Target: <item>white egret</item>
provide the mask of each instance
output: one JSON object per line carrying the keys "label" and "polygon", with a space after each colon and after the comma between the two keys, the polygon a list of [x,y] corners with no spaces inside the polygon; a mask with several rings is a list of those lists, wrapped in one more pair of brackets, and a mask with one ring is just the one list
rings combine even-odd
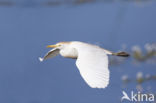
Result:
{"label": "white egret", "polygon": [[108,61],[108,54],[111,55],[121,56],[125,57],[129,56],[129,54],[125,52],[114,53],[112,52],[99,47],[99,46],[94,45],[82,42],[76,41],[73,41],[69,42],[60,42],[54,45],[48,45],[47,48],[54,48],[48,52],[43,58],[39,58],[40,61],[42,61],[53,57],[58,55],[59,54],[64,57],[68,58],[77,59],[76,62],[76,66],[77,66],[79,70],[81,75],[88,85],[93,88],[106,88],[109,83],[109,78]]}

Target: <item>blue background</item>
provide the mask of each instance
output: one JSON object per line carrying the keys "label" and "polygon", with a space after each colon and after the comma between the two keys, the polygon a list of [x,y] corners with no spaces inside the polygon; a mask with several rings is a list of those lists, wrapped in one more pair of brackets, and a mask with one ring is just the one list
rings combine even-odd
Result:
{"label": "blue background", "polygon": [[[75,60],[62,58],[61,55],[43,62],[39,62],[38,57],[43,56],[49,49],[45,48],[46,45],[53,44],[60,41],[81,41],[99,45],[102,47],[116,52],[121,49],[123,44],[127,46],[127,51],[131,51],[131,46],[138,45],[142,47],[147,43],[154,43],[156,40],[156,2],[153,0],[146,2],[125,2],[121,1],[107,2],[100,2],[88,3],[80,5],[66,4],[51,6],[43,5],[48,0],[9,0],[13,5],[1,5],[0,8],[0,102],[3,103],[107,103],[119,103],[122,95],[122,90],[129,92],[133,90],[136,91],[136,82],[132,83],[123,88],[122,83],[121,76],[125,74],[132,78],[136,78],[136,73],[140,71],[146,74],[155,75],[156,71],[155,64],[140,63],[139,65],[135,65],[132,57],[127,60],[122,64],[117,66],[111,66],[109,67],[111,75],[110,79],[110,83],[108,87],[104,89],[93,89],[88,86],[81,77],[78,70],[75,65]],[[151,81],[143,84],[143,87],[151,86],[153,93],[156,93],[155,82]]]}

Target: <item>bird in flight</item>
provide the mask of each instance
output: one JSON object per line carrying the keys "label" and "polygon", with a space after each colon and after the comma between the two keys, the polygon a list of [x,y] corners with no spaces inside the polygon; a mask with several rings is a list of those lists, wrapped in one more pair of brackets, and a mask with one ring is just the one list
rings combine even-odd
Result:
{"label": "bird in flight", "polygon": [[125,52],[122,52],[114,53],[108,50],[102,48],[96,45],[94,45],[78,41],[73,41],[69,42],[60,42],[54,45],[48,45],[47,48],[54,48],[48,52],[43,58],[39,57],[39,60],[42,61],[56,56],[59,54],[64,57],[69,58],[76,59],[76,65],[79,70],[80,73],[82,77],[88,85],[92,88],[106,88],[109,83],[109,78],[110,76],[108,66],[108,56],[106,55],[111,55],[127,57],[129,56],[129,54]]}

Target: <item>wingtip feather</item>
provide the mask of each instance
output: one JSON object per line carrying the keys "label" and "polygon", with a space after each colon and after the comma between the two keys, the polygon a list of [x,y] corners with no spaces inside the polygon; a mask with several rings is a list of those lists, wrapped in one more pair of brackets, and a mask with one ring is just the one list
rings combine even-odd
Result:
{"label": "wingtip feather", "polygon": [[39,61],[42,62],[43,60],[43,58],[39,57]]}

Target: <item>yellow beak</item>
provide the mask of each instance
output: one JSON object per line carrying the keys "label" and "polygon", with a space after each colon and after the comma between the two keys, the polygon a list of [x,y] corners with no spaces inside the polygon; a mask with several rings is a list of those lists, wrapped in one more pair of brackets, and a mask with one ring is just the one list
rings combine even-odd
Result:
{"label": "yellow beak", "polygon": [[48,45],[47,48],[54,48],[58,47],[58,45]]}

